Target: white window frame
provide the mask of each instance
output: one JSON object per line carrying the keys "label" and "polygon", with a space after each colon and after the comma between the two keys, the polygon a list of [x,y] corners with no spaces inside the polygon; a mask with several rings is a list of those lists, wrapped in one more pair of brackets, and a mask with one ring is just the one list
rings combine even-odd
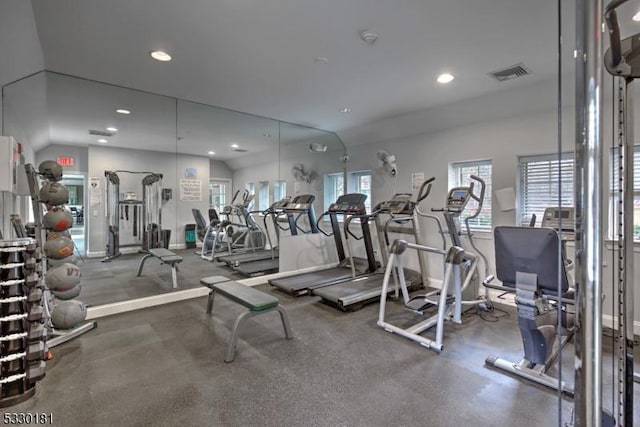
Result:
{"label": "white window frame", "polygon": [[[483,160],[453,162],[449,164],[449,175],[448,183],[449,189],[462,186],[469,186],[472,181],[469,177],[470,174],[476,175],[485,180],[486,187],[485,192],[485,196],[481,213],[478,217],[469,221],[469,226],[472,231],[485,232],[490,232],[492,229],[492,159],[485,159]],[[469,202],[468,207],[460,217],[461,222],[472,210],[473,204],[476,203],[472,198]],[[480,172],[480,168],[489,166],[490,171],[488,176]],[[474,193],[479,194],[478,183],[474,183]],[[472,172],[463,173],[463,169],[473,169],[477,169]],[[488,215],[488,220],[485,219]]]}
{"label": "white window frame", "polygon": [[[245,184],[245,188],[249,193],[249,195],[253,195],[255,196],[255,183],[251,181],[252,182],[248,182]],[[252,201],[250,203],[247,208],[249,212],[253,211],[255,206],[257,202],[256,197],[254,197]]]}
{"label": "white window frame", "polygon": [[287,181],[285,180],[276,180],[272,182],[272,200],[275,202],[280,200],[287,196]]}
{"label": "white window frame", "polygon": [[[373,191],[372,178],[373,180],[372,171],[370,170],[364,170],[362,171],[358,171],[348,172],[348,184],[347,186],[349,193],[358,193],[367,195],[365,202],[366,211],[370,213],[372,205]],[[363,190],[361,184],[361,178],[366,177],[368,175],[370,183],[370,188],[367,190]]]}
{"label": "white window frame", "polygon": [[[337,198],[345,193],[344,172],[339,172],[337,173],[328,173],[324,175],[324,211],[328,210],[329,206],[337,200]],[[339,187],[342,186],[342,190],[340,193]],[[341,182],[341,184],[337,183]]]}
{"label": "white window frame", "polygon": [[[558,184],[562,181],[562,206],[570,207],[574,205],[574,179],[575,159],[573,151],[559,154],[558,153],[526,156],[519,156],[518,161],[517,224],[523,226],[529,225],[532,214],[536,215],[538,223],[542,220],[542,216],[546,207],[558,207],[560,190]],[[539,186],[537,198],[541,201],[531,202],[530,188],[533,183]],[[531,170],[530,165],[538,163],[534,166],[540,170]],[[544,201],[545,195],[548,195],[548,200]],[[548,174],[544,175],[546,167]]]}
{"label": "white window frame", "polygon": [[[258,183],[257,198],[256,196],[257,202],[257,210],[263,211],[270,207],[270,190],[269,181],[259,181]],[[263,199],[266,197],[265,201]]]}
{"label": "white window frame", "polygon": [[[618,147],[612,147],[610,150],[610,160],[609,165],[610,169],[609,192],[609,211],[608,220],[609,238],[617,241],[616,217],[618,213],[618,192],[619,188],[618,183],[619,159],[617,155],[617,151]],[[634,145],[634,182],[633,186],[634,192],[634,201],[640,198],[640,145]],[[634,220],[634,242],[640,242],[640,225]]]}

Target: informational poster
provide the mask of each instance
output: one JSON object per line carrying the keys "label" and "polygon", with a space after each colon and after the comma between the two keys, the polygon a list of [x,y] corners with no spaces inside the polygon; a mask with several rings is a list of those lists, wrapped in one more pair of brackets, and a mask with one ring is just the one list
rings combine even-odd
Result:
{"label": "informational poster", "polygon": [[202,201],[202,189],[201,180],[191,179],[180,179],[180,201],[191,201],[198,202]]}
{"label": "informational poster", "polygon": [[424,178],[424,173],[420,172],[421,173],[412,173],[411,177],[412,185],[412,190],[414,191],[418,191],[423,183],[425,179]]}
{"label": "informational poster", "polygon": [[89,177],[90,202],[90,205],[100,205],[102,202],[101,179],[100,177]]}

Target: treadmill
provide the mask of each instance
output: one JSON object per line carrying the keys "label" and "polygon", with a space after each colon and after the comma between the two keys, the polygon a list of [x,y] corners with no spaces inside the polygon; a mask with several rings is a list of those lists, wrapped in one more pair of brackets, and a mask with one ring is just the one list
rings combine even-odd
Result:
{"label": "treadmill", "polygon": [[[408,193],[395,194],[392,199],[378,204],[372,213],[368,215],[362,215],[362,220],[375,221],[383,262],[383,270],[374,274],[362,276],[350,280],[313,290],[311,294],[319,296],[326,302],[344,311],[354,311],[368,303],[380,300],[384,275],[384,268],[387,264],[389,257],[390,232],[405,234],[413,236],[417,244],[422,244],[419,226],[419,215],[418,204],[424,200],[429,195],[434,178],[430,178],[423,183],[419,191],[415,202],[411,201],[412,194]],[[420,272],[404,268],[407,286],[410,291],[422,288],[427,281],[427,275],[426,262],[422,253],[418,253]],[[345,224],[345,232],[349,254],[351,253],[351,246],[348,240],[349,236],[357,237],[347,229],[349,224]],[[394,287],[389,287],[388,293],[395,291]],[[349,220],[356,218],[352,216]]]}
{"label": "treadmill", "polygon": [[[279,216],[285,213],[289,225],[289,229],[292,235],[297,235],[299,230],[305,233],[316,233],[318,232],[313,204],[315,197],[314,195],[307,194],[297,196],[292,200],[284,204],[275,206],[275,209],[280,211],[271,214],[279,244],[281,230],[287,230],[279,225]],[[237,265],[230,266],[240,274],[247,277],[255,277],[271,273],[276,273],[279,269],[279,258],[278,249],[267,251],[267,257],[254,257],[254,259],[249,259],[247,254],[243,257],[239,255],[240,260]],[[307,216],[312,228],[308,232],[298,225],[298,219]],[[267,236],[271,245],[270,237],[267,231]],[[266,214],[265,216],[265,230],[266,228]]]}
{"label": "treadmill", "polygon": [[[333,235],[339,260],[339,265],[333,268],[269,280],[269,284],[284,292],[297,296],[309,294],[311,290],[351,279],[355,277],[373,272],[377,269],[368,221],[361,218],[366,212],[364,202],[367,196],[362,194],[351,193],[340,196],[318,220],[319,225],[325,215],[329,216],[332,229],[332,233],[327,233],[318,226],[318,230],[328,236]],[[345,254],[338,217],[340,215],[348,216],[353,215],[359,216],[361,224],[366,251],[367,259],[353,257],[347,258]]]}
{"label": "treadmill", "polygon": [[223,262],[232,268],[248,262],[270,259],[277,257],[277,249],[274,248],[271,242],[270,235],[268,234],[267,219],[269,216],[274,221],[277,237],[279,237],[279,228],[276,222],[278,217],[283,213],[284,209],[291,201],[291,197],[286,197],[272,204],[269,208],[262,212],[265,231],[270,244],[270,249],[263,249],[251,252],[229,254],[217,257],[217,261]]}

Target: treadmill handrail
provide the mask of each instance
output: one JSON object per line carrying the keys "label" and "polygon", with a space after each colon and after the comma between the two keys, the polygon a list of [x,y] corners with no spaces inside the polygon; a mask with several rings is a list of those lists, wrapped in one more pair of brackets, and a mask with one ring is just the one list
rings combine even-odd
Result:
{"label": "treadmill handrail", "polygon": [[317,221],[317,222],[316,226],[321,233],[328,237],[333,235],[333,232],[329,233],[325,232],[320,225],[322,222],[322,218],[326,215],[328,215],[328,212],[323,212],[325,213],[321,214]]}
{"label": "treadmill handrail", "polygon": [[368,214],[356,215],[352,215],[347,218],[344,223],[345,239],[348,239],[348,235],[350,235],[357,240],[361,240],[365,235],[358,237],[351,231],[350,226],[351,223],[354,218],[360,219],[362,224],[362,219],[366,219],[368,221],[378,215],[378,211]]}

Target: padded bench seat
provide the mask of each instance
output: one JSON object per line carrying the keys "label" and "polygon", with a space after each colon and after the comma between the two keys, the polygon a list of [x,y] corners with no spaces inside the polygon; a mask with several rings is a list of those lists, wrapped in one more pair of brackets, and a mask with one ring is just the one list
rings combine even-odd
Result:
{"label": "padded bench seat", "polygon": [[162,264],[165,264],[170,266],[172,270],[172,284],[174,289],[178,287],[177,284],[177,274],[178,268],[177,264],[181,263],[183,261],[183,257],[176,254],[166,249],[162,248],[152,248],[154,249],[149,249],[147,254],[141,259],[138,269],[137,277],[141,276],[144,265],[147,259],[151,257],[158,258]]}
{"label": "padded bench seat", "polygon": [[238,317],[235,322],[231,335],[225,357],[225,362],[229,362],[233,361],[240,327],[245,319],[272,311],[277,310],[280,316],[287,340],[293,338],[286,312],[279,304],[278,298],[254,288],[232,281],[227,280],[219,281],[222,279],[227,279],[222,276],[214,276],[209,278],[201,279],[201,283],[211,289],[207,306],[207,314],[213,314],[213,308],[214,296],[217,293],[238,304],[243,306],[249,310]]}

